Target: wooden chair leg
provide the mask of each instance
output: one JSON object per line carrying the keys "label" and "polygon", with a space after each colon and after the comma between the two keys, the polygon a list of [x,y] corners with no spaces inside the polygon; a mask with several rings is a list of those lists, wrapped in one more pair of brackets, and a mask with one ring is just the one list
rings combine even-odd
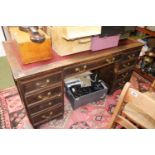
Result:
{"label": "wooden chair leg", "polygon": [[114,110],[114,112],[110,121],[107,127],[107,128],[111,129],[109,128],[114,128],[114,126],[116,125],[116,121],[115,123],[117,115],[121,112],[121,109],[124,104],[123,99],[124,101],[125,96],[127,93],[128,89],[129,89],[131,84],[128,82],[127,82],[124,87],[119,98],[119,101],[118,101]]}

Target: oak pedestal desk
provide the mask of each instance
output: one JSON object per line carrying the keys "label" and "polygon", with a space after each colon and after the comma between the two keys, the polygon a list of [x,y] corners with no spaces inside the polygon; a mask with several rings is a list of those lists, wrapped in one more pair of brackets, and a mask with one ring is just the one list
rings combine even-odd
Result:
{"label": "oak pedestal desk", "polygon": [[109,94],[116,90],[124,86],[125,83],[130,79],[131,75],[136,63],[140,51],[143,44],[136,41],[130,40],[124,40],[126,41],[121,41],[118,47],[103,50],[94,52],[90,51],[82,52],[77,54],[61,57],[54,53],[54,58],[50,60],[26,65],[23,65],[20,60],[17,49],[13,42],[9,41],[3,43],[9,63],[11,68],[12,74],[20,95],[22,100],[24,104],[29,118],[35,129],[40,125],[55,118],[63,116],[64,112],[64,79],[73,75],[78,74],[90,70],[98,73],[99,77],[105,81],[109,86]]}

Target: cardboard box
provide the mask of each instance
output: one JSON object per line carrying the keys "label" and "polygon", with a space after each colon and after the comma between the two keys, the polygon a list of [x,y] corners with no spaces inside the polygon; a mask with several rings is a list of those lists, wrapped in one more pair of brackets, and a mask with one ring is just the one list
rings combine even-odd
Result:
{"label": "cardboard box", "polygon": [[90,50],[91,44],[91,35],[101,34],[100,33],[100,27],[96,27],[96,30],[95,28],[90,26],[91,27],[68,27],[59,26],[55,27],[52,27],[52,34],[51,32],[52,38],[52,45],[53,49],[57,52],[58,55],[63,56],[70,55],[76,53],[82,52],[85,51]]}

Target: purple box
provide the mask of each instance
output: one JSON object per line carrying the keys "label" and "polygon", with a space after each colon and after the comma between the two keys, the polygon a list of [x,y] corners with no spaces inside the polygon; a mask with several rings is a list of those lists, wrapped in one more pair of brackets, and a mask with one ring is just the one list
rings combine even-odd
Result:
{"label": "purple box", "polygon": [[114,35],[116,36],[112,36],[104,37],[96,36],[92,37],[91,44],[91,49],[92,51],[96,51],[104,49],[113,47],[118,46],[119,41],[120,37],[120,35]]}

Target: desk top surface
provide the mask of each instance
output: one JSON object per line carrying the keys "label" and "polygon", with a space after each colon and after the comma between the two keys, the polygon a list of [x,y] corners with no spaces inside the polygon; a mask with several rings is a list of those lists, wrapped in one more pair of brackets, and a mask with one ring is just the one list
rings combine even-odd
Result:
{"label": "desk top surface", "polygon": [[9,63],[15,80],[27,76],[34,75],[34,74],[50,70],[63,67],[81,63],[88,61],[89,61],[116,54],[126,50],[138,47],[141,47],[143,44],[139,42],[131,40],[127,40],[120,42],[120,43],[118,47],[116,47],[112,48],[94,52],[95,51],[89,51],[81,52],[76,54],[65,56],[64,57],[57,55],[54,51],[53,53],[54,57],[50,60],[40,62],[24,65],[22,63],[20,59],[19,53],[17,48],[13,41],[8,41],[3,43],[7,57]]}

